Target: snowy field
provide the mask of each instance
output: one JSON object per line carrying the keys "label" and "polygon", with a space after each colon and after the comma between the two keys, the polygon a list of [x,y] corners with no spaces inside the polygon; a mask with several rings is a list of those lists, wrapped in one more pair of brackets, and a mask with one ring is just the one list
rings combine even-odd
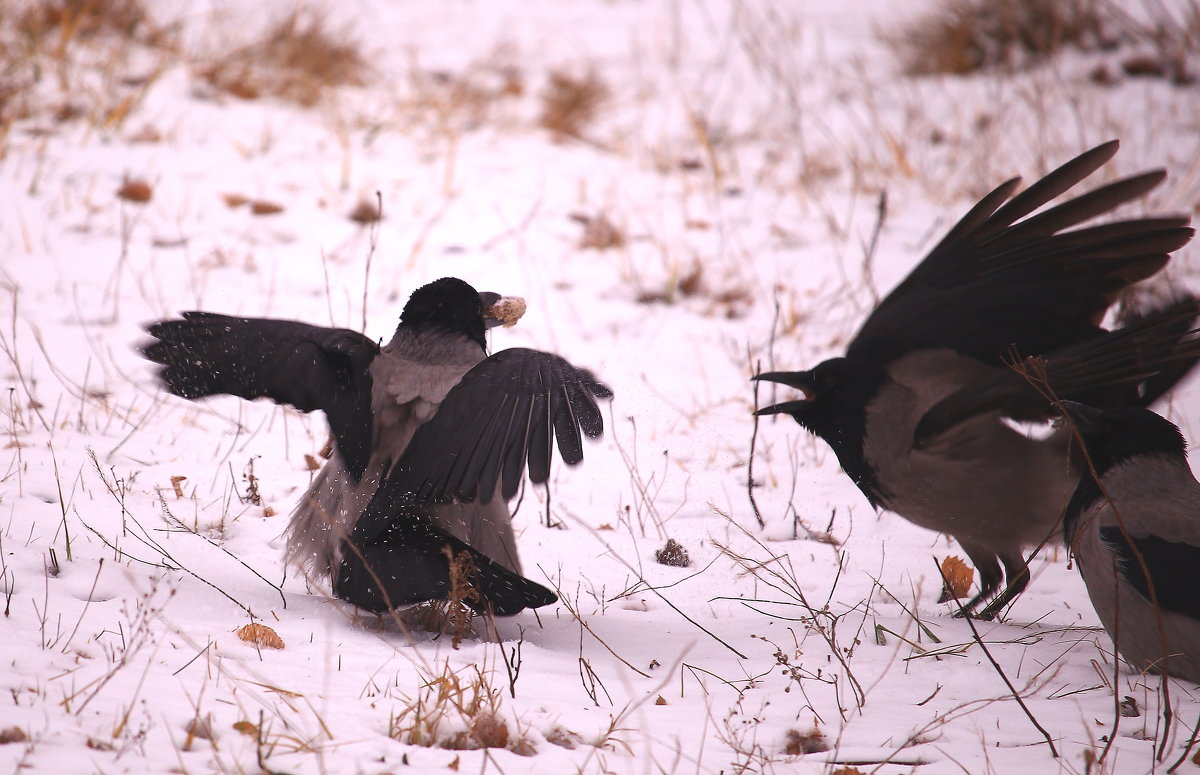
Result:
{"label": "snowy field", "polygon": [[[46,20],[30,31],[24,3],[1,0],[5,89],[0,128],[0,553],[1,772],[354,773],[1101,773],[1200,772],[1185,750],[1200,711],[1200,688],[1171,681],[1167,722],[1162,683],[1119,666],[1063,548],[1035,559],[1032,586],[998,622],[967,624],[938,603],[937,560],[962,553],[947,539],[871,509],[827,448],[786,418],[759,423],[752,462],[761,529],[748,493],[756,370],[808,367],[839,351],[867,312],[980,194],[1016,173],[1030,180],[1096,143],[1119,137],[1122,151],[1089,185],[1161,165],[1169,181],[1126,212],[1192,212],[1200,198],[1200,88],[1123,73],[1121,58],[1144,53],[1134,43],[1090,54],[1069,48],[1033,68],[959,76],[908,76],[892,42],[930,3],[721,0],[563,0],[328,3],[323,30],[362,55],[362,70],[341,86],[287,85],[256,42],[295,5],[157,2],[134,29],[95,31]],[[604,433],[579,468],[556,467],[549,491],[527,487],[515,520],[527,575],[557,591],[560,603],[503,620],[461,641],[365,616],[284,570],[280,535],[327,437],[323,417],[225,398],[194,404],[160,393],[135,349],[146,322],[191,308],[343,326],[387,339],[411,290],[446,274],[529,302],[520,325],[491,333],[491,346],[544,348],[594,370],[615,391]],[[1149,293],[1199,286],[1200,247],[1182,249]],[[1192,380],[1162,410],[1196,440],[1200,389]],[[237,635],[251,621],[271,627],[285,647],[252,646]],[[655,562],[669,538],[687,550],[689,568]],[[1129,14],[1169,12],[1171,4],[1133,2]]]}

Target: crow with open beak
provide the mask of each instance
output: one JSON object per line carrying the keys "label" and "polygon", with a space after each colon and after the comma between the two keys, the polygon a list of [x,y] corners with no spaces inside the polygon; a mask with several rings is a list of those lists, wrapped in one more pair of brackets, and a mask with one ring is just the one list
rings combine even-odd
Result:
{"label": "crow with open beak", "polygon": [[1035,213],[1109,161],[1118,149],[1115,140],[1081,154],[1016,195],[1019,178],[1003,183],[974,206],[870,315],[841,357],[826,361],[808,371],[759,374],[754,378],[788,385],[802,392],[804,398],[763,408],[757,414],[786,413],[833,448],[842,467],[875,508],[891,510],[915,524],[954,536],[980,572],[980,593],[960,608],[959,615],[971,615],[982,602],[992,601],[978,616],[990,619],[1022,591],[1030,579],[1023,550],[1057,535],[1060,516],[1081,475],[1067,433],[1036,439],[1014,429],[1004,419],[1041,423],[1056,416],[1046,392],[1103,406],[1146,405],[1167,391],[1200,358],[1200,343],[1190,335],[1200,304],[1187,298],[1111,332],[1100,325],[1108,309],[1127,287],[1158,272],[1193,235],[1186,217],[1139,218],[1077,228],[1086,221],[1147,193],[1166,177],[1161,169],[1125,178]]}
{"label": "crow with open beak", "polygon": [[1175,425],[1146,408],[1129,408],[1106,412],[1071,402],[1064,402],[1064,410],[1082,439],[1090,462],[1064,515],[1064,532],[1098,615],[1120,653],[1136,671],[1162,672],[1200,684],[1200,486],[1188,465],[1185,440]]}
{"label": "crow with open beak", "polygon": [[455,585],[450,565],[465,569],[472,592],[461,599],[478,610],[506,616],[557,601],[551,590],[523,577],[507,503],[517,494],[525,469],[535,484],[548,481],[555,438],[563,461],[573,466],[583,459],[582,436],[600,437],[604,425],[596,399],[610,399],[613,393],[590,373],[552,354],[516,347],[487,356],[485,330],[501,323],[513,324],[524,310],[522,301],[479,292],[458,278],[443,278],[417,289],[408,300],[393,338],[383,347],[357,332],[283,320],[239,318],[194,311],[147,326],[152,340],[141,347],[145,357],[161,366],[157,375],[168,392],[191,400],[224,393],[247,399],[266,398],[304,411],[323,410],[333,433],[333,452],[295,509],[287,533],[287,559],[311,578],[330,582],[335,595],[376,613],[412,603],[449,598]]}

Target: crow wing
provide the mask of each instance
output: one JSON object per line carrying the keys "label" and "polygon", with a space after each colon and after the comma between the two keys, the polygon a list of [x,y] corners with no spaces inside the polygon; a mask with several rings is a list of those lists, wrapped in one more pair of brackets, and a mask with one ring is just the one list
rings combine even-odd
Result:
{"label": "crow wing", "polygon": [[1116,154],[1116,140],[1081,154],[1013,197],[1019,178],[1003,183],[973,207],[869,316],[849,346],[847,355],[884,363],[915,349],[944,347],[998,366],[1014,347],[1023,355],[1039,355],[1102,333],[1099,321],[1119,290],[1158,271],[1193,234],[1186,217],[1136,219],[1065,231],[1147,193],[1166,177],[1161,169],[1116,181],[1037,214],[1029,215],[1085,178]]}
{"label": "crow wing", "polygon": [[323,410],[347,468],[356,479],[361,478],[370,457],[372,425],[370,364],[380,350],[377,344],[352,330],[319,327],[288,320],[231,317],[213,313],[193,311],[183,313],[181,318],[156,322],[146,328],[153,340],[141,346],[142,355],[161,366],[157,374],[167,391],[191,400],[225,393],[247,399],[267,398],[305,412]]}
{"label": "crow wing", "polygon": [[[1148,581],[1153,584],[1158,603],[1164,610],[1173,611],[1200,621],[1200,597],[1196,593],[1197,569],[1200,565],[1200,546],[1186,543],[1168,541],[1156,536],[1127,536],[1116,526],[1100,527],[1100,537],[1117,558],[1120,573],[1147,601],[1151,600]],[[1149,579],[1136,555],[1141,555],[1149,572]]]}
{"label": "crow wing", "polygon": [[969,382],[931,407],[920,420],[913,438],[917,447],[966,419],[992,410],[1016,420],[1042,421],[1057,415],[1052,398],[1075,400],[1102,408],[1148,404],[1159,396],[1164,373],[1176,379],[1200,359],[1200,340],[1192,329],[1200,312],[1200,300],[1186,297],[1127,326],[1040,357],[1014,363],[1012,368],[997,369],[993,375]]}
{"label": "crow wing", "polygon": [[542,483],[548,480],[555,438],[563,461],[573,466],[583,459],[582,436],[596,438],[603,433],[603,418],[596,400],[611,398],[612,392],[589,372],[575,367],[556,355],[515,347],[497,353],[475,365],[447,395],[434,416],[420,427],[355,526],[352,539],[361,544],[375,539],[398,515],[411,514],[412,504],[490,502],[497,494],[506,501],[516,496],[525,468],[532,482]]}

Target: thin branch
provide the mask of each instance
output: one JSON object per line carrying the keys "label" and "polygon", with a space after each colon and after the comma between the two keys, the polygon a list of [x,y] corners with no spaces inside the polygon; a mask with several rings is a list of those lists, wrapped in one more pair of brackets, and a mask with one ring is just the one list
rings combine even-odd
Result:
{"label": "thin branch", "polygon": [[372,261],[377,248],[379,232],[379,225],[383,217],[383,202],[381,193],[378,189],[375,193],[377,201],[377,213],[369,228],[369,248],[366,258],[364,274],[362,304],[362,323],[361,332],[365,334],[367,327],[369,284],[369,279]]}
{"label": "thin branch", "polygon": [[[1043,727],[1030,710],[1017,690],[992,654],[979,634],[973,619],[969,617],[964,617],[972,633],[974,639],[981,648],[987,658],[1006,685],[1017,703],[1036,729],[1042,734],[1054,758],[1060,758],[1049,732]],[[941,566],[935,562],[935,566],[946,588],[955,593],[952,586],[942,571]],[[960,597],[954,593],[956,603],[960,601]]]}
{"label": "thin branch", "polygon": [[[756,412],[759,407],[759,381],[754,380],[753,406],[755,411],[753,418],[752,434],[750,439],[749,456],[747,466],[747,492],[749,501],[760,529],[765,529],[765,521],[756,500],[754,493],[755,483],[753,473],[756,445],[759,428],[759,417]],[[757,361],[755,365],[755,372],[758,373],[761,368],[761,361]]]}

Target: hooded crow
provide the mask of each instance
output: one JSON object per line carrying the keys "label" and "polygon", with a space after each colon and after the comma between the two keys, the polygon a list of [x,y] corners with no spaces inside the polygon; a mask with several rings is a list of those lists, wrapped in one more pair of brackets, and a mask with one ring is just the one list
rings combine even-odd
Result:
{"label": "hooded crow", "polygon": [[[979,616],[990,619],[1026,587],[1029,578],[1023,551],[1055,534],[1062,511],[1078,479],[1066,433],[1036,440],[1012,428],[1003,418],[1042,422],[1055,416],[1051,404],[1026,378],[1033,377],[1062,397],[1079,398],[1105,406],[1148,403],[1170,388],[1200,355],[1196,341],[1184,340],[1200,307],[1189,298],[1112,333],[1100,326],[1108,308],[1129,285],[1155,274],[1193,234],[1186,217],[1140,218],[1081,228],[1072,228],[1152,190],[1166,175],[1158,170],[1123,179],[1034,214],[1037,210],[1087,177],[1117,152],[1115,140],[1084,153],[1014,196],[1020,179],[1005,182],[975,205],[871,314],[851,342],[844,357],[827,360],[810,371],[763,373],[754,378],[798,388],[805,398],[759,409],[758,415],[785,413],[831,445],[842,467],[875,508],[892,510],[915,524],[954,536],[980,572],[980,593],[958,611],[967,616],[996,593],[1007,575],[1008,587]],[[1024,375],[1009,367],[1022,361]]]}
{"label": "hooded crow", "polygon": [[266,398],[304,411],[323,410],[333,435],[333,452],[296,507],[287,530],[287,560],[311,578],[330,581],[334,594],[372,612],[386,611],[401,605],[456,596],[476,609],[506,616],[557,601],[552,591],[523,577],[507,502],[517,494],[525,469],[535,484],[548,481],[555,438],[563,461],[573,466],[583,459],[582,436],[600,437],[604,423],[596,400],[611,398],[612,392],[590,373],[553,354],[515,347],[487,357],[485,329],[515,318],[499,311],[511,302],[494,293],[480,293],[459,278],[443,278],[417,289],[407,301],[392,340],[382,347],[357,332],[282,320],[242,318],[194,311],[147,326],[152,340],[141,347],[145,357],[161,366],[157,375],[168,392],[191,400],[224,393],[247,399]]}
{"label": "hooded crow", "polygon": [[1200,488],[1188,465],[1185,440],[1176,426],[1148,409],[1128,408],[1105,412],[1073,402],[1064,402],[1065,411],[1079,433],[1092,468],[1083,475],[1064,515],[1064,531],[1098,615],[1122,656],[1138,671],[1162,672],[1200,684]]}

